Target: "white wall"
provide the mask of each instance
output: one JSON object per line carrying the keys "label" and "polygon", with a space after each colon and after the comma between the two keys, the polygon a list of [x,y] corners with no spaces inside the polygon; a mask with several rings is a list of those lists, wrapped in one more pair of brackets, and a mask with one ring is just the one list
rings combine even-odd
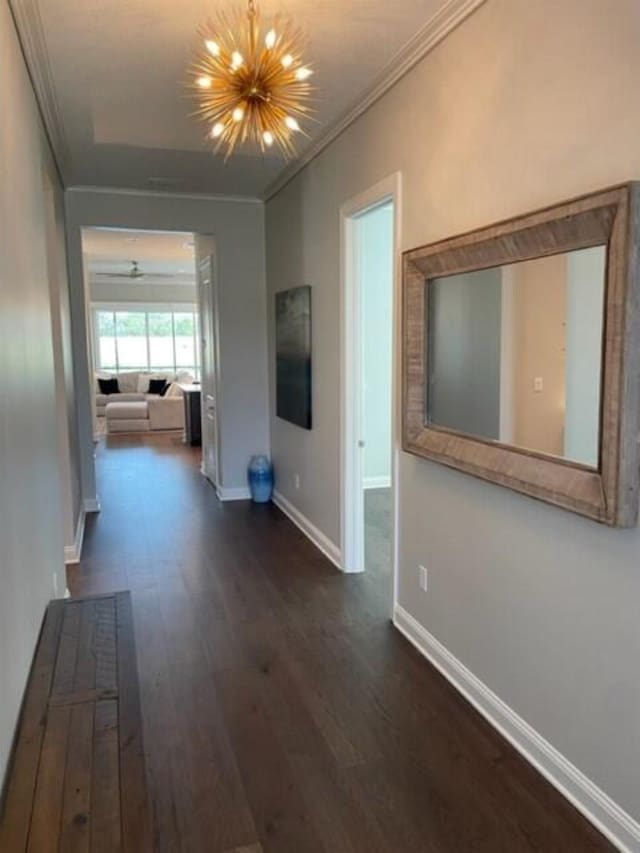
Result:
{"label": "white wall", "polygon": [[[398,169],[403,174],[402,249],[408,249],[640,175],[640,111],[636,109],[640,68],[640,4],[633,0],[488,0],[267,204],[268,292],[306,282],[314,287],[314,429],[308,433],[271,418],[273,454],[279,471],[278,490],[335,543],[340,542],[339,469],[340,380],[339,206]],[[400,454],[399,602],[478,677],[633,816],[640,820],[640,679],[636,676],[640,657],[640,531],[611,529],[408,454]],[[429,593],[419,591],[417,563],[429,566]],[[270,307],[271,395],[273,402],[273,319]],[[300,491],[293,490],[292,473],[298,469],[303,477]]]}
{"label": "white wall", "polygon": [[[60,233],[61,220],[53,221],[52,203],[61,211],[61,193],[40,124],[38,112],[7,4],[0,2],[0,56],[3,60],[0,82],[0,176],[0,362],[3,374],[0,408],[0,780],[4,773],[17,717],[46,603],[65,588],[60,473],[58,459],[58,402],[64,406],[64,391],[72,398],[72,376],[68,376],[60,401],[56,400],[53,335],[55,328],[64,335],[64,296],[51,300],[46,234]],[[62,304],[61,317],[52,317],[52,304]],[[48,198],[44,181],[46,176],[55,198]],[[67,286],[62,275],[57,280],[61,288]],[[75,460],[75,447],[69,453]]]}
{"label": "white wall", "polygon": [[567,457],[592,465],[596,463],[598,455],[602,344],[602,331],[606,253],[603,246],[572,253],[567,257],[566,387],[566,403],[564,452]]}
{"label": "white wall", "polygon": [[391,405],[392,351],[393,261],[393,206],[386,205],[369,212],[357,220],[356,235],[359,252],[358,274],[361,281],[363,331],[363,436],[365,441],[364,456],[364,486],[390,485],[391,469]]}
{"label": "white wall", "polygon": [[93,458],[91,406],[85,338],[85,314],[82,269],[81,228],[93,226],[185,231],[213,235],[216,239],[220,306],[221,393],[224,398],[224,411],[221,416],[220,429],[223,463],[224,489],[246,487],[246,466],[250,455],[269,451],[266,353],[266,319],[264,273],[264,209],[262,204],[173,195],[70,189],[66,194],[70,275],[82,460],[83,494],[85,498],[95,498],[96,488]]}

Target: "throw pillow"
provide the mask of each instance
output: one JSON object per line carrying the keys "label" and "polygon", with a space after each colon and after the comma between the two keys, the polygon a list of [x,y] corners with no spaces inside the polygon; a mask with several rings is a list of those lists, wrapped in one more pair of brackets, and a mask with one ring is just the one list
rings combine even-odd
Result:
{"label": "throw pillow", "polygon": [[128,371],[124,372],[118,372],[118,378],[120,391],[124,393],[136,393],[138,389],[138,371]]}
{"label": "throw pillow", "polygon": [[161,378],[162,379],[150,379],[148,393],[163,396],[165,391],[167,387],[167,383],[165,379]]}
{"label": "throw pillow", "polygon": [[142,372],[138,375],[137,393],[148,393],[149,389],[149,384],[150,374]]}
{"label": "throw pillow", "polygon": [[155,372],[151,372],[149,373],[140,373],[138,380],[137,391],[140,393],[150,393],[149,386],[150,379],[163,379],[168,382],[174,381],[172,375],[170,374]]}
{"label": "throw pillow", "polygon": [[165,395],[167,398],[171,398],[182,397],[183,395],[182,389],[180,387],[177,383],[174,382],[169,385]]}
{"label": "throw pillow", "polygon": [[98,384],[100,389],[100,393],[107,395],[120,393],[119,383],[117,378],[113,378],[109,379],[98,378]]}

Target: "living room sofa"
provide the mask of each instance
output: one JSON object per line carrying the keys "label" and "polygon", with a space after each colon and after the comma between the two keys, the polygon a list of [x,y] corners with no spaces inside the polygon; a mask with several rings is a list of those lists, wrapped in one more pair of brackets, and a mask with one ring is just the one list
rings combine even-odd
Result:
{"label": "living room sofa", "polygon": [[[95,393],[96,413],[97,417],[106,417],[106,403],[113,402],[143,402],[152,398],[159,398],[159,395],[149,395],[149,379],[163,378],[169,383],[193,383],[193,376],[187,371],[181,371],[176,374],[134,371],[117,373],[101,371],[95,373]],[[118,379],[119,393],[115,394],[105,394],[100,391],[98,379]]]}
{"label": "living room sofa", "polygon": [[[102,373],[96,374],[96,416],[106,418],[107,433],[162,431],[184,430],[184,409],[183,394],[178,382],[190,383],[194,379],[187,371],[177,375],[134,372],[112,374]],[[117,378],[119,389],[118,393],[104,394],[100,390],[97,378],[110,379]],[[149,380],[163,378],[170,386],[167,392],[163,395],[149,393]]]}

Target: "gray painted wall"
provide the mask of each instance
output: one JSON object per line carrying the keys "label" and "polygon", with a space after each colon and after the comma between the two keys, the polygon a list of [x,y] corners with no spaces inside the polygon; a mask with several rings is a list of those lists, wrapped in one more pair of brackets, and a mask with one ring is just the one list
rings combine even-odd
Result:
{"label": "gray painted wall", "polygon": [[[7,120],[0,121],[0,362],[4,366],[0,414],[0,780],[4,774],[22,697],[46,603],[56,594],[64,592],[63,523],[57,429],[59,405],[65,406],[64,394],[73,395],[72,376],[68,376],[61,398],[57,398],[54,365],[54,327],[65,333],[64,316],[52,316],[52,306],[65,298],[51,299],[46,233],[60,235],[61,219],[55,221],[43,179],[44,174],[51,187],[55,207],[61,211],[61,192],[42,130],[34,97],[7,4],[0,2],[0,56],[3,62],[0,77],[0,111]],[[61,266],[58,285],[66,287]],[[69,453],[75,459],[75,447]]]}
{"label": "gray painted wall", "polygon": [[89,382],[81,239],[81,227],[96,226],[185,231],[213,235],[216,241],[220,307],[221,394],[225,398],[220,428],[225,489],[246,487],[246,465],[251,454],[269,452],[267,382],[267,361],[264,253],[264,207],[260,203],[227,201],[204,197],[71,189],[66,192],[67,231],[78,404],[83,492],[85,499],[96,498],[96,488],[93,455],[91,401]]}
{"label": "gray painted wall", "polygon": [[[488,0],[267,204],[267,262],[270,305],[274,290],[309,282],[314,288],[314,430],[305,432],[271,417],[272,446],[279,473],[278,490],[335,543],[340,542],[340,311],[339,206],[397,169],[403,176],[401,249],[409,249],[640,175],[640,112],[629,107],[638,101],[640,6],[635,0]],[[640,531],[617,531],[408,454],[399,453],[400,530],[398,595],[400,604],[513,709],[630,813],[640,820],[640,680],[636,676],[640,650]],[[429,593],[419,590],[418,563],[429,566]],[[270,308],[270,366],[273,371],[273,316]],[[294,489],[293,472],[302,474],[300,491]]]}

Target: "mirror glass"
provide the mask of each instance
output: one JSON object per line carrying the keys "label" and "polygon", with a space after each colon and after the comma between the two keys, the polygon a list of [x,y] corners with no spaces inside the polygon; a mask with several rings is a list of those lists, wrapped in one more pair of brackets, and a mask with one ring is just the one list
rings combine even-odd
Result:
{"label": "mirror glass", "polygon": [[606,246],[599,246],[488,269],[431,279],[427,282],[428,378],[426,424],[439,427],[563,458],[597,469],[599,457],[600,406]]}

